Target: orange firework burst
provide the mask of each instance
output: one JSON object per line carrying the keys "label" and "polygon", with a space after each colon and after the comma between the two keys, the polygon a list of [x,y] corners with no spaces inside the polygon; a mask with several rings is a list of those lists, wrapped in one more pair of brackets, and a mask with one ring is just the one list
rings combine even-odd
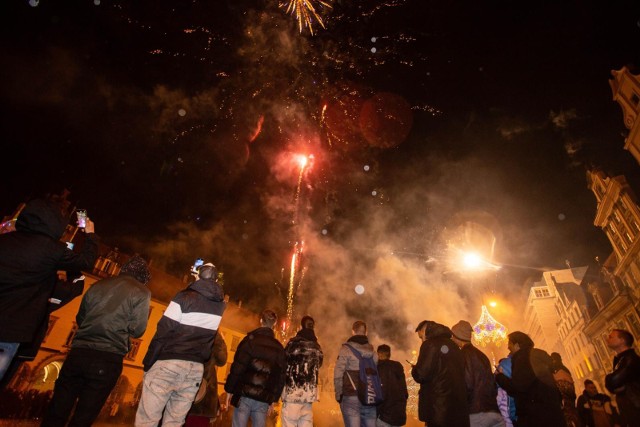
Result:
{"label": "orange firework burst", "polygon": [[300,33],[302,33],[304,27],[308,28],[312,36],[314,34],[313,25],[314,19],[323,28],[325,28],[324,23],[314,4],[315,3],[320,6],[328,8],[332,8],[329,2],[321,0],[287,0],[280,3],[280,7],[286,7],[286,12],[296,17],[298,24]]}

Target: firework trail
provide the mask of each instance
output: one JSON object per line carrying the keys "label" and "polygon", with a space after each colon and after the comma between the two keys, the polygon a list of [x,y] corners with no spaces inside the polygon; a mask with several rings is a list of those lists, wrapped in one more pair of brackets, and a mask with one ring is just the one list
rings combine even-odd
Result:
{"label": "firework trail", "polygon": [[[295,16],[297,20],[300,34],[302,32],[304,27],[308,28],[311,35],[314,35],[313,23],[314,19],[322,28],[326,28],[322,19],[313,4],[315,2],[311,0],[289,0],[280,4],[280,7],[286,7],[286,13],[288,13]],[[321,0],[317,0],[317,4],[322,7],[325,7],[331,9],[332,7],[328,2]]]}

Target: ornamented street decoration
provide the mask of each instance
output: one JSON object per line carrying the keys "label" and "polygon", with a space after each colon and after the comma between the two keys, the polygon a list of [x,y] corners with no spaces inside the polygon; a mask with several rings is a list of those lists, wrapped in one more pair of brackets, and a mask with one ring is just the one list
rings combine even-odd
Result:
{"label": "ornamented street decoration", "polygon": [[474,342],[484,347],[489,344],[493,344],[499,346],[507,340],[507,331],[506,327],[493,318],[488,311],[487,307],[483,304],[482,311],[479,321],[473,326],[473,338]]}

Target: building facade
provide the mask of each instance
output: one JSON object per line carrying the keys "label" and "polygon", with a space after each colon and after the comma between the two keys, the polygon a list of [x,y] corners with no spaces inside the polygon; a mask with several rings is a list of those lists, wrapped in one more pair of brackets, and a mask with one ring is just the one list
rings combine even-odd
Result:
{"label": "building facade", "polygon": [[640,78],[631,72],[627,67],[623,67],[621,70],[611,70],[612,78],[608,81],[612,90],[614,101],[618,102],[622,109],[623,113],[623,119],[625,126],[629,129],[629,133],[625,141],[624,149],[628,150],[640,164],[640,120],[638,120],[638,116],[640,109]]}

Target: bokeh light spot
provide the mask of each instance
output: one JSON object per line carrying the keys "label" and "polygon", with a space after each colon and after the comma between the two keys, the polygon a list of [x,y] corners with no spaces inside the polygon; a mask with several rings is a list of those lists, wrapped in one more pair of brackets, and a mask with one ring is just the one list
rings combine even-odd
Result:
{"label": "bokeh light spot", "polygon": [[182,117],[184,117],[186,114],[186,110],[181,108],[181,109],[178,110],[178,115]]}
{"label": "bokeh light spot", "polygon": [[29,5],[33,7],[34,7],[38,6],[39,2],[39,0],[29,0]]}
{"label": "bokeh light spot", "polygon": [[363,167],[364,171],[368,171],[370,170],[370,166],[368,165],[366,165]]}
{"label": "bokeh light spot", "polygon": [[374,47],[372,47],[371,50],[372,53],[376,53],[377,49]]}
{"label": "bokeh light spot", "polygon": [[371,194],[373,195],[371,196],[376,196],[377,195],[377,191],[375,190],[373,190]]}
{"label": "bokeh light spot", "polygon": [[359,284],[355,286],[355,290],[356,294],[361,295],[365,292],[365,289],[363,285]]}
{"label": "bokeh light spot", "polygon": [[566,219],[566,218],[565,214],[561,213],[558,215],[558,219],[562,221]]}
{"label": "bokeh light spot", "polygon": [[321,233],[324,235],[327,235],[328,234],[328,230],[326,229],[322,229]]}

